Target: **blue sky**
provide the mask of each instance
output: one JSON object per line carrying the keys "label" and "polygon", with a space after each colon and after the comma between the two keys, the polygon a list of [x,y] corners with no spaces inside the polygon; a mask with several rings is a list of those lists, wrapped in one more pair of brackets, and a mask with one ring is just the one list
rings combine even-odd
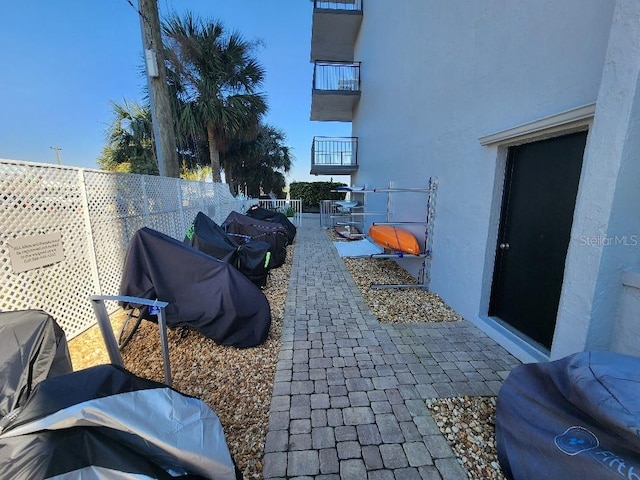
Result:
{"label": "blue sky", "polygon": [[[104,145],[105,130],[111,118],[111,101],[122,103],[124,99],[141,101],[146,78],[140,73],[142,52],[139,16],[126,0],[20,0],[2,3],[0,26],[0,63],[3,67],[0,76],[0,158],[48,163],[56,163],[56,153],[51,147],[60,146],[61,164],[98,169],[96,161]],[[312,65],[309,61],[312,3],[307,0],[158,0],[160,15],[190,11],[203,18],[214,18],[223,21],[227,28],[240,31],[247,40],[261,39],[264,44],[256,53],[266,70],[264,89],[270,106],[266,121],[284,131],[296,160],[287,181],[317,181],[329,178],[309,176],[311,143],[314,135],[350,136],[350,123],[310,122]]]}

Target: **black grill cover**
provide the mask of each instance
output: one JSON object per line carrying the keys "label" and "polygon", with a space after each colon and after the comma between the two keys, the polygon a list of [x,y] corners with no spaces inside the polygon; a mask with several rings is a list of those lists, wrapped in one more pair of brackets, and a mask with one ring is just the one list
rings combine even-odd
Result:
{"label": "black grill cover", "polygon": [[63,331],[51,316],[41,310],[22,310],[24,311],[0,312],[0,419],[25,402],[36,385],[47,378],[71,372],[72,367],[66,339]]}
{"label": "black grill cover", "polygon": [[141,378],[113,365],[102,365],[44,380],[39,383],[24,406],[2,422],[0,437],[0,475],[2,479],[21,480],[37,480],[54,477],[58,480],[93,478],[112,480],[123,478],[150,479],[219,479],[232,480],[237,478],[235,466],[228,449],[221,424],[213,411],[199,399],[188,397],[162,384]]}
{"label": "black grill cover", "polygon": [[297,230],[295,226],[287,217],[287,216],[277,211],[266,209],[257,205],[253,205],[247,212],[247,216],[257,219],[277,223],[283,225],[287,231],[287,239],[290,245],[294,242]]}
{"label": "black grill cover", "polygon": [[256,240],[252,240],[244,244],[239,245],[237,253],[238,257],[238,269],[258,287],[265,287],[267,278],[271,254],[271,246],[266,242]]}
{"label": "black grill cover", "polygon": [[247,243],[239,246],[230,239],[222,228],[204,213],[198,212],[183,242],[201,251],[233,265],[259,287],[265,286],[268,273],[268,259],[270,248],[268,243],[256,240],[251,240]]}
{"label": "black grill cover", "polygon": [[[165,308],[167,325],[171,327],[183,326],[196,330],[220,344],[241,347],[251,347],[262,343],[267,337],[271,322],[270,308],[265,295],[250,280],[229,264],[210,256],[166,235],[148,228],[142,228],[135,233],[130,243],[123,270],[120,294],[165,301],[170,304]],[[155,320],[147,312],[143,310],[143,318]]]}
{"label": "black grill cover", "polygon": [[199,250],[226,262],[234,265],[237,257],[237,246],[227,235],[223,229],[210,218],[202,212],[198,212],[184,239],[185,243]]}
{"label": "black grill cover", "polygon": [[508,479],[640,479],[640,358],[608,352],[582,352],[557,361],[519,366],[512,371],[499,392],[496,411],[496,441],[499,460],[503,471]]}
{"label": "black grill cover", "polygon": [[271,268],[276,268],[282,265],[286,261],[287,232],[284,226],[278,223],[269,222],[252,218],[234,211],[232,211],[223,223],[222,227],[231,237],[235,241],[239,244],[245,243],[250,240],[267,242],[271,247],[271,256],[268,267]]}

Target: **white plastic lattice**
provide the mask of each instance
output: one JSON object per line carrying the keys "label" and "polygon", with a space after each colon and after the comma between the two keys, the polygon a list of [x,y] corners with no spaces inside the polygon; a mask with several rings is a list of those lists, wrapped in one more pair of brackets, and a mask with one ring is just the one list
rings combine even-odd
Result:
{"label": "white plastic lattice", "polygon": [[[172,178],[125,174],[5,160],[0,159],[0,299],[0,310],[43,309],[57,319],[70,340],[96,322],[89,300],[91,294],[118,294],[121,272],[130,239],[138,229],[147,226],[181,241],[198,211],[202,211],[221,224],[232,209],[244,213],[251,200],[233,197],[227,185],[186,181]],[[14,274],[8,243],[13,239],[60,232],[65,260],[49,266]]]}

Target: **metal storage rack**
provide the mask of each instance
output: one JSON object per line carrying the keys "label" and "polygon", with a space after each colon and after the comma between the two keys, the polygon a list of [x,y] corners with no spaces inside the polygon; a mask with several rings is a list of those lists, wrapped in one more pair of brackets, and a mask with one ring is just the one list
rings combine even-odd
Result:
{"label": "metal storage rack", "polygon": [[[430,177],[426,188],[401,188],[395,187],[394,183],[390,182],[388,187],[374,188],[370,189],[354,190],[350,194],[387,193],[387,207],[385,212],[354,211],[352,208],[365,208],[364,197],[361,206],[351,208],[349,212],[341,212],[339,218],[348,220],[344,222],[338,222],[338,224],[345,224],[364,225],[363,217],[369,215],[377,216],[382,215],[386,216],[386,221],[372,222],[373,225],[424,225],[424,237],[422,241],[423,252],[419,254],[408,254],[401,252],[388,252],[371,255],[371,258],[385,258],[389,259],[410,258],[422,259],[422,264],[419,271],[417,284],[374,284],[370,288],[416,288],[428,290],[430,281],[430,270],[432,254],[433,225],[435,218],[435,202],[438,183],[437,178]],[[427,193],[426,210],[426,217],[424,221],[392,221],[392,197],[394,193]],[[361,236],[366,237],[365,232]]]}
{"label": "metal storage rack", "polygon": [[[352,225],[358,227],[362,233],[354,236],[366,237],[368,235],[364,231],[364,217],[369,216],[383,216],[388,219],[388,211],[365,211],[365,201],[364,194],[373,193],[375,189],[367,189],[366,184],[362,189],[349,191],[349,198],[353,200],[356,197],[362,195],[358,205],[350,208],[338,208],[338,212],[331,217],[335,219],[335,225]],[[337,206],[337,202],[335,201],[332,203]]]}

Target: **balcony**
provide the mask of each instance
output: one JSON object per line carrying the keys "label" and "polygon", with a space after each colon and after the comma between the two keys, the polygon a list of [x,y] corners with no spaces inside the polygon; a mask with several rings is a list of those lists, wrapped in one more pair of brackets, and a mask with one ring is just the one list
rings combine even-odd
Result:
{"label": "balcony", "polygon": [[328,60],[339,62],[353,62],[355,45],[362,20],[362,0],[338,0],[330,1],[314,0],[312,23],[311,54],[311,61]]}
{"label": "balcony", "polygon": [[343,121],[348,122],[352,121],[354,108],[360,98],[360,63],[340,63],[316,62],[314,67],[311,112],[310,119],[314,121]]}
{"label": "balcony", "polygon": [[358,170],[357,157],[358,137],[314,137],[311,152],[311,169],[310,173],[314,175],[348,175]]}

